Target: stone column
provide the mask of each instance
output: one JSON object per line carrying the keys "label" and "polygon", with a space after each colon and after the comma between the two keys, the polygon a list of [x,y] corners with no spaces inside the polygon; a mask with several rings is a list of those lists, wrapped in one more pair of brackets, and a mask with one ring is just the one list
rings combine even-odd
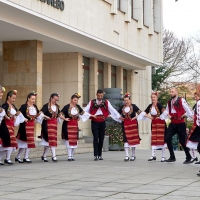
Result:
{"label": "stone column", "polygon": [[104,78],[104,88],[111,88],[111,64],[109,63],[104,63],[104,74],[103,72]]}
{"label": "stone column", "polygon": [[94,99],[96,95],[96,92],[98,88],[98,60],[95,58],[91,58],[90,61],[90,73],[89,88],[90,91],[89,94],[90,99]]}
{"label": "stone column", "polygon": [[[26,102],[27,95],[32,91],[36,91],[38,94],[36,101],[38,108],[41,108],[42,104],[42,42],[35,40],[31,40],[29,41],[15,41],[3,42],[3,81],[2,85],[6,87],[7,92],[15,89],[18,91],[15,106],[16,104],[17,108]],[[40,133],[39,127],[37,124],[36,132]],[[5,99],[6,94],[3,98]]]}
{"label": "stone column", "polygon": [[116,86],[117,88],[121,88],[123,93],[124,93],[123,88],[123,68],[121,66],[117,66],[116,69]]}

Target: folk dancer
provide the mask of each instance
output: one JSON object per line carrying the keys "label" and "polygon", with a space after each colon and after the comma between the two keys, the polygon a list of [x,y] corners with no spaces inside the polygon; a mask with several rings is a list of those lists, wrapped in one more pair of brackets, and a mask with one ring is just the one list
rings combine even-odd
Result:
{"label": "folk dancer", "polygon": [[[105,133],[105,125],[106,127],[105,121],[108,116],[112,117],[114,120],[119,121],[120,116],[118,112],[114,109],[108,100],[104,100],[103,97],[104,97],[104,93],[103,90],[99,89],[96,94],[96,99],[91,100],[88,104],[84,109],[84,111],[91,114],[92,115],[91,120],[91,127],[93,135],[93,139],[94,157],[94,161],[103,160],[102,155],[102,150]],[[95,116],[95,117],[92,116],[96,115]]]}
{"label": "folk dancer", "polygon": [[122,122],[122,129],[123,135],[124,147],[126,155],[124,161],[129,161],[129,148],[131,148],[132,154],[130,160],[131,161],[135,161],[136,157],[135,153],[136,147],[140,144],[140,140],[138,128],[138,123],[136,114],[139,116],[142,111],[134,104],[131,103],[131,95],[130,93],[126,93],[124,96],[124,105],[121,106],[118,111],[121,116],[120,119]]}
{"label": "folk dancer", "polygon": [[[6,158],[4,161],[4,163],[11,165],[14,163],[10,160],[11,153],[18,147],[17,142],[17,140],[14,131],[14,127],[19,125],[19,124],[27,121],[26,117],[25,119],[24,117],[20,111],[18,111],[14,104],[14,103],[16,99],[17,91],[15,90],[11,91],[10,90],[7,94],[6,100],[2,107],[5,111],[6,115],[5,114],[4,118],[1,123],[0,130],[0,135],[2,143],[3,150],[6,152]],[[2,158],[3,157],[0,157],[0,162]]]}
{"label": "folk dancer", "polygon": [[79,119],[80,119],[84,122],[90,118],[90,117],[94,117],[96,116],[92,116],[83,110],[78,103],[79,98],[81,98],[81,95],[78,93],[76,93],[71,96],[71,101],[69,104],[65,105],[61,111],[61,119],[62,117],[64,121],[62,125],[62,138],[65,146],[66,146],[68,154],[68,161],[75,161],[74,156],[74,151],[78,146],[78,130],[79,132],[78,123]]}
{"label": "folk dancer", "polygon": [[[197,90],[194,94],[194,97],[196,101],[196,103],[193,108],[194,110],[194,120],[192,128],[188,137],[188,139],[186,145],[189,149],[190,147],[190,151],[192,158],[190,163],[193,163],[194,161],[198,161],[195,150],[199,149],[198,150],[198,152],[200,152],[199,145],[198,145],[200,141],[200,84],[197,88]],[[200,162],[196,162],[195,164],[200,164]]]}
{"label": "folk dancer", "polygon": [[[35,104],[37,93],[33,92],[32,92],[28,94],[26,103],[22,105],[21,106],[19,110],[24,116],[29,121],[21,123],[19,127],[17,136],[18,148],[19,148],[17,156],[15,159],[16,162],[23,163],[29,163],[33,162],[29,159],[29,153],[31,149],[35,148],[34,134],[35,124],[36,121],[41,124],[42,123],[42,119],[45,117],[43,113],[40,112]],[[22,161],[20,157],[24,150],[25,151],[23,160]]]}
{"label": "folk dancer", "polygon": [[[0,125],[1,123],[1,122],[5,115],[5,111],[4,110],[1,106],[0,104]],[[3,149],[2,144],[1,137],[0,139],[0,158],[2,158],[3,157],[5,153]],[[1,100],[5,91],[5,88],[0,85],[0,98]],[[1,161],[0,159],[0,165],[4,165]]]}
{"label": "folk dancer", "polygon": [[41,158],[44,162],[48,162],[47,158],[46,158],[48,150],[50,148],[52,155],[52,160],[53,162],[57,162],[56,152],[57,142],[57,123],[60,123],[60,111],[59,106],[57,103],[59,100],[59,96],[61,96],[57,93],[54,93],[50,95],[50,97],[49,102],[42,106],[41,112],[49,118],[45,118],[42,122],[41,136],[38,137],[42,139],[40,145],[44,146],[44,150],[43,154]]}
{"label": "folk dancer", "polygon": [[141,113],[141,116],[143,116],[143,120],[151,119],[151,139],[152,155],[148,161],[152,161],[156,160],[156,149],[162,149],[162,155],[161,162],[164,162],[165,160],[165,150],[167,146],[166,142],[165,144],[165,140],[166,126],[165,119],[161,119],[161,115],[164,111],[165,110],[163,106],[158,101],[158,92],[156,92],[152,91],[151,98],[152,103],[148,105],[144,112]]}
{"label": "folk dancer", "polygon": [[177,134],[179,138],[179,141],[186,154],[186,160],[182,163],[185,164],[190,163],[191,159],[191,154],[190,156],[189,150],[186,146],[186,140],[187,136],[186,131],[186,125],[184,119],[187,115],[187,117],[191,117],[194,115],[193,114],[187,103],[185,99],[178,96],[178,91],[176,88],[172,88],[170,91],[171,98],[168,102],[166,109],[162,114],[163,115],[160,116],[165,118],[167,116],[171,119],[171,123],[169,125],[167,129],[165,141],[167,142],[167,144],[170,154],[170,158],[165,162],[175,162],[176,160],[172,144],[172,139],[173,135]]}

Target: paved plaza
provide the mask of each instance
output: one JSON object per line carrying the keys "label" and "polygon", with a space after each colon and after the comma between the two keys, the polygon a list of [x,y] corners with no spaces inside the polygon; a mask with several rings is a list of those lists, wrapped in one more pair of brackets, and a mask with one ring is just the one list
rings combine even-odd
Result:
{"label": "paved plaza", "polygon": [[137,200],[141,199],[171,200],[200,200],[200,178],[195,175],[200,170],[200,165],[191,164],[187,165],[181,164],[184,160],[184,152],[176,152],[177,162],[173,163],[160,163],[161,151],[157,151],[157,161],[153,162],[147,162],[152,151],[142,150],[137,150],[137,159],[133,162],[124,162],[124,152],[107,152],[103,154],[104,161],[93,161],[93,157],[92,153],[82,154],[75,155],[76,162],[67,162],[67,156],[58,156],[59,162],[53,164],[49,157],[49,163],[44,163],[38,159],[34,159],[32,164],[22,164],[16,163],[12,166],[0,166],[1,173],[0,178],[0,200],[21,199],[34,200],[50,199],[59,200],[113,200],[132,199]]}

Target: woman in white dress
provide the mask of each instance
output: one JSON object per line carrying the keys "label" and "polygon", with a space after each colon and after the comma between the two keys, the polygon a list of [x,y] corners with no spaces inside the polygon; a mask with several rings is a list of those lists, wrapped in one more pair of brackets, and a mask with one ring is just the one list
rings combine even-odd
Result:
{"label": "woman in white dress", "polygon": [[49,102],[44,105],[43,106],[41,110],[41,111],[44,115],[48,117],[45,121],[44,119],[42,122],[41,136],[38,137],[42,139],[40,145],[44,146],[44,150],[43,154],[41,158],[44,162],[48,162],[47,158],[46,158],[48,150],[50,149],[52,154],[52,160],[53,162],[57,162],[56,152],[57,142],[57,124],[60,123],[60,111],[59,106],[57,103],[59,100],[59,96],[61,96],[57,93],[53,93],[50,97]]}
{"label": "woman in white dress", "polygon": [[81,97],[80,94],[76,93],[75,94],[71,96],[71,100],[69,104],[65,105],[61,111],[62,117],[64,121],[62,125],[62,138],[65,145],[67,149],[68,153],[68,161],[74,161],[74,151],[78,146],[78,132],[79,128],[78,127],[78,122],[80,118],[83,122],[84,122],[90,118],[91,117],[96,117],[93,115],[91,115],[83,110],[78,103],[79,98]]}
{"label": "woman in white dress", "polygon": [[148,160],[148,161],[152,161],[156,160],[156,149],[162,149],[162,155],[161,162],[164,162],[165,160],[165,150],[167,146],[165,142],[166,124],[164,118],[163,120],[163,116],[161,116],[165,109],[164,108],[158,101],[158,93],[153,91],[152,90],[151,99],[152,103],[148,105],[144,112],[142,112],[140,116],[140,120],[145,120],[150,119],[151,121],[151,139],[152,155]]}
{"label": "woman in white dress", "polygon": [[[10,159],[11,153],[18,147],[17,142],[17,140],[14,131],[14,126],[17,126],[25,121],[28,121],[24,117],[20,111],[18,111],[14,104],[14,103],[16,99],[17,91],[15,90],[8,92],[6,100],[2,107],[5,111],[6,115],[5,114],[4,118],[1,123],[0,131],[0,135],[2,143],[3,150],[6,152],[6,158],[4,161],[4,163],[11,165],[13,164],[11,160]],[[0,156],[0,162],[3,156],[3,154],[1,158]]]}
{"label": "woman in white dress", "polygon": [[[122,129],[123,135],[124,147],[126,155],[124,161],[135,161],[136,157],[135,152],[136,147],[140,144],[140,140],[141,140],[139,136],[138,125],[137,117],[139,116],[142,111],[134,104],[131,103],[131,97],[130,93],[126,93],[124,96],[124,105],[121,106],[118,111],[121,116],[120,120],[122,121]],[[129,148],[131,148],[132,153],[131,158],[129,158]]]}
{"label": "woman in white dress", "polygon": [[[18,148],[19,148],[17,156],[15,159],[16,162],[22,163],[24,162],[29,163],[33,162],[29,159],[29,153],[31,149],[35,148],[34,132],[35,130],[35,122],[41,123],[43,118],[46,117],[44,118],[48,119],[41,111],[40,113],[35,103],[37,94],[34,92],[32,92],[28,94],[26,103],[22,105],[21,106],[19,110],[24,116],[28,121],[26,122],[20,123],[20,124],[17,136]],[[25,151],[23,160],[20,158],[24,150],[24,153]]]}

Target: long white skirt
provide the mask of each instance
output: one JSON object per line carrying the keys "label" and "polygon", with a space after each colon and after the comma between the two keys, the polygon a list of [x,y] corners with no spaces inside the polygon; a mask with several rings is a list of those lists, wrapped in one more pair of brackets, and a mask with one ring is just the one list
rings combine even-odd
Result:
{"label": "long white skirt", "polygon": [[198,143],[199,142],[196,142],[188,141],[186,145],[186,147],[190,148],[191,149],[197,149]]}
{"label": "long white skirt", "polygon": [[73,146],[69,145],[69,141],[64,139],[63,140],[63,144],[68,148],[77,148],[78,147],[78,142],[77,140],[77,145],[75,146]]}
{"label": "long white skirt", "polygon": [[152,149],[156,149],[155,150],[157,149],[166,148],[167,146],[166,142],[164,145],[152,146],[151,145]]}
{"label": "long white skirt", "polygon": [[139,145],[130,145],[126,142],[125,144],[124,142],[124,148],[126,148],[137,147]]}
{"label": "long white skirt", "polygon": [[22,141],[18,139],[17,138],[18,148],[28,148],[28,146],[27,142]]}

